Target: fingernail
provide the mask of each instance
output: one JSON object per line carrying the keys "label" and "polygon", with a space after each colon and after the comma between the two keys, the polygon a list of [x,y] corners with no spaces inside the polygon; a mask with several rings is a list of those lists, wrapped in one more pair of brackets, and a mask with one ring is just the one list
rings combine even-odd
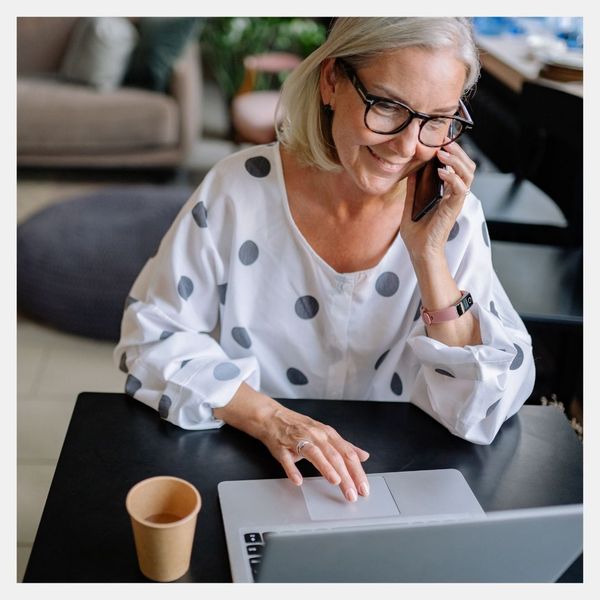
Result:
{"label": "fingernail", "polygon": [[446,157],[451,155],[447,152],[443,150],[439,150],[439,155]]}
{"label": "fingernail", "polygon": [[437,170],[439,175],[443,177],[441,178],[448,176],[448,171],[444,168],[438,168]]}
{"label": "fingernail", "polygon": [[349,502],[356,502],[357,498],[357,496],[356,491],[352,488],[351,488],[346,491],[345,496]]}
{"label": "fingernail", "polygon": [[369,492],[370,492],[368,483],[366,482],[360,483],[359,490],[361,494],[361,495],[366,496],[364,497],[369,496]]}
{"label": "fingernail", "polygon": [[302,484],[302,478],[297,475],[293,475],[291,478],[292,482],[296,485],[298,486]]}

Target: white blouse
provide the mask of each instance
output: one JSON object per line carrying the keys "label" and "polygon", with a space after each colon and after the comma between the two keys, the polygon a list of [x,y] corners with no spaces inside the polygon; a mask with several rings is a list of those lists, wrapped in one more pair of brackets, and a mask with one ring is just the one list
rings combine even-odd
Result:
{"label": "white blouse", "polygon": [[219,161],[188,200],[163,239],[156,255],[148,260],[131,289],[122,321],[121,339],[114,352],[114,361],[127,373],[126,392],[154,409],[165,419],[185,429],[216,428],[224,423],[214,418],[212,408],[225,406],[243,382],[275,398],[304,398],[412,402],[457,435],[477,444],[491,443],[505,419],[516,413],[532,391],[535,376],[530,337],[492,269],[489,235],[479,200],[471,193],[447,240],[446,253],[450,271],[460,289],[471,291],[475,304],[472,310],[480,325],[482,345],[451,347],[427,336],[419,313],[420,297],[416,277],[403,240],[398,235],[377,267],[358,272],[338,273],[317,255],[296,226],[288,204],[278,143],[246,149]]}

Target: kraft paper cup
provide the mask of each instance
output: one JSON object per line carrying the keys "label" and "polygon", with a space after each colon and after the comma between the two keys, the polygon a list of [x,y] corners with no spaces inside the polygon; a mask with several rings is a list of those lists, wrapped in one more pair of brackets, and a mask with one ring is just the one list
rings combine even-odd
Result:
{"label": "kraft paper cup", "polygon": [[189,568],[192,548],[198,513],[201,506],[201,498],[197,489],[190,483],[182,479],[169,476],[158,476],[143,480],[132,487],[126,498],[126,509],[130,516],[139,566],[145,576],[153,581],[166,582],[176,580],[185,574]]}

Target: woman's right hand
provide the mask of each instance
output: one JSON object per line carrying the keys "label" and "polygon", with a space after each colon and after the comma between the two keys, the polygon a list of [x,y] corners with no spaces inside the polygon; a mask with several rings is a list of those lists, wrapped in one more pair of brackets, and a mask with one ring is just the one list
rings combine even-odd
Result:
{"label": "woman's right hand", "polygon": [[[334,428],[285,407],[271,398],[254,390],[244,382],[232,399],[225,407],[214,409],[214,416],[260,440],[265,444],[275,459],[280,462],[288,478],[296,485],[302,485],[302,476],[295,463],[304,458],[310,461],[323,476],[331,483],[339,486],[346,499],[352,502],[357,500],[357,494],[366,496],[370,493],[367,478],[361,464],[368,459],[369,454],[341,437]],[[297,452],[298,442],[309,441],[302,447],[302,457]]]}

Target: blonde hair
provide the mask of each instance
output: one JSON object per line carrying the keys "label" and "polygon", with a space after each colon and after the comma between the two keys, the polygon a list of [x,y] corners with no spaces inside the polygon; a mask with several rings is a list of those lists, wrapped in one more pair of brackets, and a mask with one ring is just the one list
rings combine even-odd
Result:
{"label": "blonde hair", "polygon": [[387,51],[405,47],[419,47],[429,49],[451,48],[465,65],[465,78],[463,93],[471,89],[478,79],[480,68],[478,54],[473,37],[470,18],[406,17],[399,18],[363,17],[343,17],[336,20],[326,41],[303,61],[288,77],[284,83],[277,112],[279,125],[277,131],[279,141],[296,155],[302,163],[325,170],[334,171],[341,169],[331,134],[331,119],[321,100],[319,83],[321,66],[326,58],[344,58],[354,69],[364,66],[376,56]]}

